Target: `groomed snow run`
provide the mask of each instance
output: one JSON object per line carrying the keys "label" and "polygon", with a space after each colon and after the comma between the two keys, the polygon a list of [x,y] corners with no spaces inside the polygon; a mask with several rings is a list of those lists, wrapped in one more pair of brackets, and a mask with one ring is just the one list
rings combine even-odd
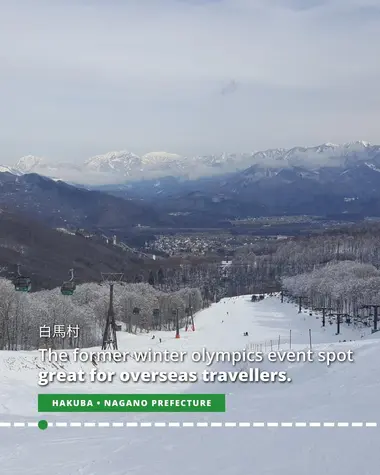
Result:
{"label": "groomed snow run", "polygon": [[[287,371],[292,383],[227,383],[213,384],[199,383],[190,386],[163,384],[159,387],[152,385],[54,385],[43,388],[37,387],[37,375],[41,368],[37,352],[0,352],[0,422],[0,458],[1,474],[12,475],[191,475],[374,475],[379,472],[378,449],[380,441],[380,374],[378,360],[380,341],[376,336],[343,326],[341,335],[335,335],[335,324],[321,329],[321,319],[306,312],[299,314],[296,305],[280,302],[279,297],[269,297],[253,304],[248,296],[224,300],[199,313],[195,319],[196,332],[181,332],[181,338],[176,340],[173,333],[161,332],[139,335],[119,334],[119,350],[176,349],[189,352],[202,349],[231,351],[243,350],[249,342],[268,350],[277,344],[279,335],[282,349],[288,349],[291,329],[293,350],[307,349],[311,330],[313,351],[354,351],[355,363],[334,363],[330,367],[317,363],[264,363],[256,365],[262,369]],[[227,412],[218,414],[164,413],[159,414],[83,413],[37,414],[37,394],[44,392],[96,393],[101,391],[111,393],[154,392],[223,393],[227,394]],[[44,431],[31,427],[14,427],[15,422],[35,422],[45,418],[54,425]],[[169,369],[167,364],[148,365],[130,362],[122,370]],[[202,365],[187,362],[169,367],[177,371],[202,371]],[[219,363],[212,369],[232,371],[231,365]],[[65,364],[66,371],[78,368],[73,364]],[[377,423],[377,427],[365,427],[366,422]],[[68,427],[56,427],[55,423],[66,423]],[[254,362],[237,368],[255,367]],[[110,427],[99,427],[98,423],[108,423]],[[69,427],[74,422],[81,423],[79,427]],[[110,369],[113,365],[104,365],[101,369]],[[138,427],[130,427],[134,421]]]}

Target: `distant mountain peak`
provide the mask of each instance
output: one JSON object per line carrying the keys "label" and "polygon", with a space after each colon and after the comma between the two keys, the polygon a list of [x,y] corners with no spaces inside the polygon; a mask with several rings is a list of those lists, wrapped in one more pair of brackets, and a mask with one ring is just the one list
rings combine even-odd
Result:
{"label": "distant mountain peak", "polygon": [[366,141],[355,141],[353,142],[349,142],[343,145],[349,146],[356,145],[360,145],[365,147],[369,147],[373,145],[370,142]]}
{"label": "distant mountain peak", "polygon": [[128,176],[130,171],[134,166],[139,165],[141,161],[140,157],[133,153],[125,150],[120,151],[113,151],[100,155],[93,156],[84,162],[84,171],[88,170],[94,172],[108,173],[106,172],[120,173],[124,176]]}
{"label": "distant mountain peak", "polygon": [[142,163],[152,163],[172,161],[176,160],[180,160],[183,158],[179,155],[174,153],[171,153],[162,151],[160,152],[150,152],[146,154],[141,157],[142,161]]}
{"label": "distant mountain peak", "polygon": [[83,164],[88,165],[94,163],[110,163],[120,161],[127,161],[133,159],[139,159],[139,156],[131,152],[124,150],[119,151],[111,151],[104,154],[94,156],[86,160]]}
{"label": "distant mountain peak", "polygon": [[45,160],[41,157],[32,155],[28,155],[21,157],[18,161],[15,166],[16,169],[24,173],[27,173],[31,171],[37,167],[42,165],[43,164]]}

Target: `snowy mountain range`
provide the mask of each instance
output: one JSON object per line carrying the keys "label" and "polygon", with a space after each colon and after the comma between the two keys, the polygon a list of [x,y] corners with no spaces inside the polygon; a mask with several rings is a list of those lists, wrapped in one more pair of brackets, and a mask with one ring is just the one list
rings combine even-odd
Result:
{"label": "snowy mountain range", "polygon": [[322,168],[343,168],[362,163],[376,171],[380,169],[380,145],[375,145],[362,141],[358,141],[339,145],[330,143],[309,147],[296,147],[289,149],[273,149],[244,153],[226,153],[197,156],[181,156],[177,154],[164,152],[153,152],[140,156],[128,151],[116,151],[91,157],[82,164],[68,162],[56,163],[41,157],[30,155],[20,158],[15,165],[0,167],[0,172],[6,172],[14,174],[35,173],[73,183],[84,184],[116,184],[131,181],[151,179],[170,176],[185,179],[196,179],[201,177],[226,174],[242,171],[254,166],[256,178],[276,174],[281,170],[301,168],[311,173]]}
{"label": "snowy mountain range", "polygon": [[123,185],[103,186],[97,188],[120,197],[131,197],[144,200],[164,211],[172,213],[187,212],[184,225],[197,227],[201,223],[206,224],[251,216],[305,215],[322,216],[348,216],[357,219],[369,216],[380,216],[380,146],[361,142],[342,145],[326,144],[315,147],[302,148],[298,147],[287,150],[271,150],[250,155],[245,161],[251,165],[238,171],[199,178],[195,180],[186,180],[170,177],[128,183]]}

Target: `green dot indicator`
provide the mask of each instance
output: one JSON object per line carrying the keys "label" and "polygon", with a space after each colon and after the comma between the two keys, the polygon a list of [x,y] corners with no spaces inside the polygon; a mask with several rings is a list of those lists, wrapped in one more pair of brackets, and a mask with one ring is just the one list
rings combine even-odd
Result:
{"label": "green dot indicator", "polygon": [[48,427],[48,422],[45,420],[40,420],[38,423],[38,428],[41,430],[46,430]]}

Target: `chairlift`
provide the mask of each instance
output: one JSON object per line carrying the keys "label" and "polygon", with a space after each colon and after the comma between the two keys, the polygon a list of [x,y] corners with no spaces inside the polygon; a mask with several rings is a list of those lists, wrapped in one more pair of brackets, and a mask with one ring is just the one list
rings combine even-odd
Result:
{"label": "chairlift", "polygon": [[69,281],[63,283],[61,287],[61,294],[64,295],[73,295],[74,292],[76,288],[76,284],[74,281],[74,270],[72,269],[71,268],[69,272],[71,276],[71,277]]}
{"label": "chairlift", "polygon": [[17,265],[17,275],[14,280],[13,283],[16,291],[26,292],[30,292],[31,290],[31,279],[28,277],[22,276],[20,272],[20,265]]}

